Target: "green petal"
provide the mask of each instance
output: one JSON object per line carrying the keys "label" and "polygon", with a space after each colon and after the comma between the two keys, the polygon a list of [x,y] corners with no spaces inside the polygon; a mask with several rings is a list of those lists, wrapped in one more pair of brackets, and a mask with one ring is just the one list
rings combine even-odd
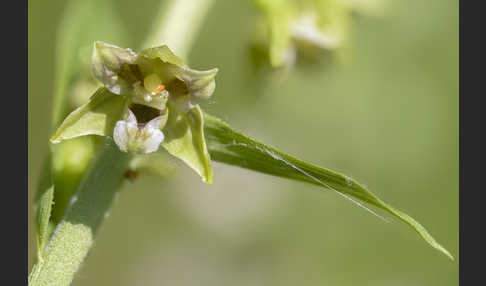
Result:
{"label": "green petal", "polygon": [[126,107],[127,97],[117,95],[110,92],[105,88],[99,88],[86,104],[78,108],[68,115],[61,125],[50,139],[51,143],[58,143],[64,140],[86,135],[112,136],[113,129],[117,121],[122,118],[123,113]]}
{"label": "green petal", "polygon": [[264,144],[248,137],[236,131],[219,119],[208,114],[204,114],[205,124],[205,129],[207,136],[208,147],[213,160],[227,164],[234,165],[264,173],[286,178],[302,181],[320,186],[335,191],[348,198],[352,197],[357,199],[356,203],[364,208],[363,203],[368,203],[382,209],[412,227],[427,243],[441,252],[451,259],[453,259],[452,255],[433,238],[421,224],[406,214],[398,210],[387,204],[371,192],[354,180],[342,174],[316,166],[279,151],[272,147]]}
{"label": "green petal", "polygon": [[94,45],[91,63],[92,65],[92,71],[95,78],[102,82],[104,86],[114,93],[120,95],[124,95],[132,92],[133,88],[132,85],[138,80],[129,66],[135,64],[137,60],[137,54],[130,49],[126,49],[102,42],[98,41],[94,43]]}
{"label": "green petal", "polygon": [[[190,68],[166,46],[151,48],[144,50],[139,53],[140,58],[139,63],[143,73],[147,73],[156,72],[163,81],[168,84],[167,88],[171,96],[169,97],[177,106],[181,110],[185,112],[194,106],[209,98],[213,93],[215,89],[215,77],[218,71],[217,68],[205,71],[194,70]],[[175,78],[184,83],[183,85],[177,84]],[[142,58],[148,60],[148,64],[144,64]]]}
{"label": "green petal", "polygon": [[162,146],[171,154],[184,162],[195,171],[202,178],[205,183],[212,184],[213,180],[213,169],[211,163],[210,156],[206,144],[204,134],[204,120],[202,112],[199,106],[194,107],[187,113],[182,112],[173,106],[169,104],[169,118],[166,125],[163,130],[165,137]]}
{"label": "green petal", "polygon": [[193,104],[197,104],[203,101],[208,99],[213,93],[215,89],[215,77],[218,71],[217,68],[205,71],[200,71],[187,68],[182,68],[175,72],[176,77],[184,81],[187,85],[188,91],[191,98]]}

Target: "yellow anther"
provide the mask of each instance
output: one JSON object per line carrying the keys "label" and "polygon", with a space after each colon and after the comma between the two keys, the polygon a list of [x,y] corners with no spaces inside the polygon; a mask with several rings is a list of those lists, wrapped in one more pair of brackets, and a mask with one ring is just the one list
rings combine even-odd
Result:
{"label": "yellow anther", "polygon": [[162,84],[160,85],[153,91],[158,93],[161,92],[165,89],[165,88],[166,87]]}

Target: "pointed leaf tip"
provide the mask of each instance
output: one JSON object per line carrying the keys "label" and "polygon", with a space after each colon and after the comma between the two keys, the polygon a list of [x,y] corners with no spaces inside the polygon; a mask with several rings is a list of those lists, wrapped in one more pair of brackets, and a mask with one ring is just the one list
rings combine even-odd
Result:
{"label": "pointed leaf tip", "polygon": [[319,167],[279,151],[271,146],[266,145],[232,129],[228,124],[215,117],[204,113],[206,137],[209,151],[213,160],[219,162],[238,166],[259,172],[314,184],[335,191],[376,215],[373,211],[365,207],[363,203],[367,203],[382,209],[408,225],[418,233],[429,245],[438,250],[452,260],[453,256],[433,238],[423,226],[411,217],[387,204],[359,183],[349,177],[330,170]]}

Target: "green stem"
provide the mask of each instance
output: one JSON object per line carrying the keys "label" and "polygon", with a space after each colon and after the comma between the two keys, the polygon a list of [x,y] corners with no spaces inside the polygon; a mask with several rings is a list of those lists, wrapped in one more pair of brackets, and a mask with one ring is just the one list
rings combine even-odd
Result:
{"label": "green stem", "polygon": [[186,60],[188,55],[189,50],[195,38],[197,32],[214,1],[215,0],[173,0],[168,2],[166,6],[161,8],[156,18],[162,21],[155,21],[151,33],[142,46],[142,48],[147,48],[167,44],[174,53],[180,57]]}
{"label": "green stem", "polygon": [[57,227],[51,239],[43,252],[43,259],[35,267],[29,278],[29,285],[69,285],[93,243],[95,235],[105,218],[123,182],[123,174],[130,159],[130,155],[120,152],[112,140],[107,138],[99,156],[91,166],[83,180],[80,184],[76,193],[73,197],[64,217]]}
{"label": "green stem", "polygon": [[[103,222],[123,182],[123,174],[128,166],[130,156],[119,151],[113,140],[108,138],[83,178],[74,195],[64,217],[57,226],[51,238],[42,252],[42,256],[33,267],[29,277],[29,286],[66,286],[70,284],[93,244],[96,233]],[[165,44],[169,45],[175,52],[180,54],[182,58],[186,58],[200,24],[214,0],[172,0],[161,13],[162,17],[155,19],[164,19],[154,29],[144,45],[154,46]]]}

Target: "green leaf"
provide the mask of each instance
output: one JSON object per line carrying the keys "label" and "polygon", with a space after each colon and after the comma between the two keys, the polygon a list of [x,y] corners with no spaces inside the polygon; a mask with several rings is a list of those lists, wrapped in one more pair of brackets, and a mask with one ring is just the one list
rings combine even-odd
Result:
{"label": "green leaf", "polygon": [[91,98],[89,102],[75,110],[68,116],[50,139],[51,143],[58,143],[64,140],[86,135],[90,135],[111,136],[116,123],[122,116],[126,106],[127,97],[116,95],[110,92],[105,88],[99,88]]}
{"label": "green leaf", "polygon": [[[208,114],[204,114],[206,137],[209,151],[213,160],[227,164],[234,165],[264,173],[314,184],[335,191],[348,198],[352,197],[361,202],[365,202],[382,209],[394,216],[411,227],[428,243],[451,259],[453,259],[452,255],[433,238],[422,225],[406,214],[392,207],[384,202],[371,192],[354,180],[344,175],[311,164],[279,151],[274,148],[259,142],[234,130],[228,125],[219,119]],[[357,202],[359,205],[365,207],[361,203]]]}
{"label": "green leaf", "polygon": [[169,118],[163,130],[166,139],[162,142],[162,146],[171,154],[184,162],[195,171],[202,178],[205,183],[212,184],[213,180],[213,169],[211,163],[210,156],[206,144],[204,134],[204,120],[202,112],[199,106],[194,107],[187,113],[182,112],[177,109],[173,105],[169,105]]}
{"label": "green leaf", "polygon": [[39,200],[37,208],[36,219],[37,236],[38,252],[38,259],[40,260],[43,249],[48,239],[50,231],[49,230],[49,221],[51,213],[52,206],[54,198],[54,186],[51,186],[48,190],[43,193]]}

